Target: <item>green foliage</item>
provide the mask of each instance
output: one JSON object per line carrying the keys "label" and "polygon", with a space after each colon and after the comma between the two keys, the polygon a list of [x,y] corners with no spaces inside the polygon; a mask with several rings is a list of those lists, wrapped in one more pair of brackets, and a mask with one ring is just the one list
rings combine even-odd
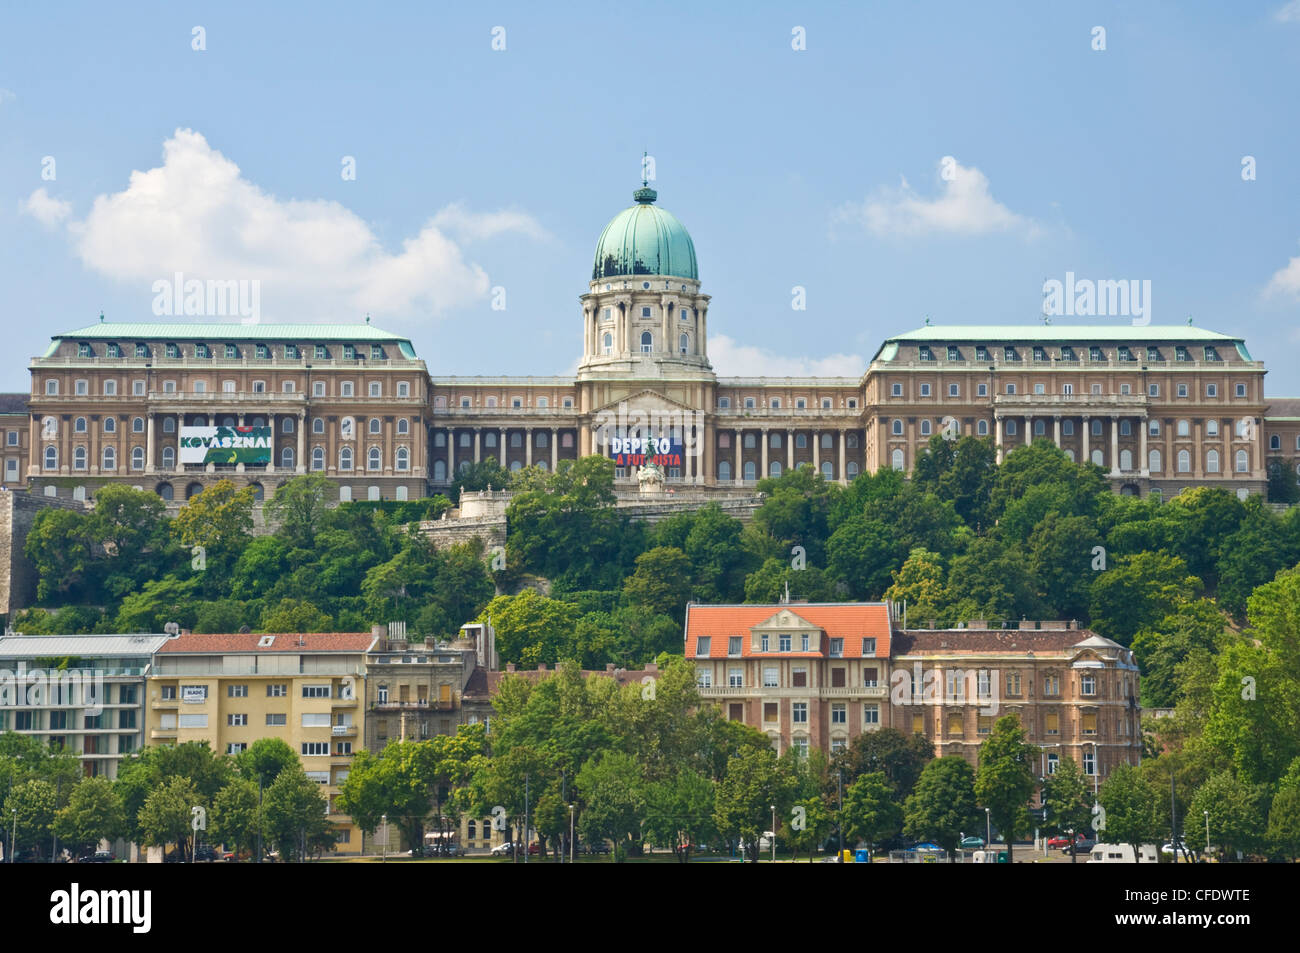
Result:
{"label": "green foliage", "polygon": [[1145,552],[1121,558],[1103,572],[1098,572],[1092,585],[1091,602],[1092,628],[1127,647],[1139,629],[1153,625],[1177,611],[1180,605],[1192,599],[1201,590],[1200,580],[1188,574],[1187,565],[1181,558],[1159,552]]}
{"label": "green foliage", "polygon": [[794,781],[787,768],[770,748],[745,747],[728,760],[725,773],[715,792],[714,822],[718,830],[725,838],[742,841],[746,845],[751,860],[757,862],[760,835],[771,828],[773,807],[778,818],[788,813],[794,799]]}
{"label": "green foliage", "polygon": [[238,853],[255,845],[261,822],[257,783],[242,777],[232,780],[216,794],[211,813],[209,835],[213,842],[223,843]]}
{"label": "green foliage", "polygon": [[255,740],[235,758],[236,765],[241,777],[256,786],[260,783],[263,789],[269,787],[282,772],[299,763],[298,755],[286,742],[279,738],[264,737]]}
{"label": "green foliage", "polygon": [[1205,826],[1203,821],[1208,815],[1210,846],[1221,848],[1225,854],[1234,854],[1239,851],[1246,855],[1266,851],[1268,846],[1268,827],[1267,792],[1263,787],[1244,784],[1230,772],[1224,771],[1211,776],[1197,791],[1192,800],[1186,832],[1189,845],[1204,846]]}
{"label": "green foliage", "polygon": [[685,605],[690,598],[692,590],[692,569],[690,561],[682,550],[670,547],[655,547],[637,556],[635,572],[625,581],[623,592],[628,604],[657,614],[668,615],[680,621],[684,619]]}
{"label": "green foliage", "polygon": [[17,852],[32,848],[40,849],[48,846],[51,829],[55,821],[57,804],[55,785],[44,779],[33,778],[14,785],[8,792],[2,807],[4,819],[11,828],[10,832]]}
{"label": "green foliage", "polygon": [[1049,833],[1064,834],[1070,831],[1088,831],[1091,818],[1092,794],[1091,785],[1074,759],[1065,755],[1059,761],[1055,773],[1047,777],[1044,788],[1044,800],[1046,808],[1046,829]]}
{"label": "green foliage", "polygon": [[875,771],[860,775],[844,792],[843,822],[845,835],[848,843],[865,842],[869,849],[897,835],[903,829],[904,813],[896,791],[883,772]]}
{"label": "green foliage", "polygon": [[1097,833],[1098,841],[1132,845],[1136,856],[1141,845],[1155,842],[1163,833],[1158,803],[1162,795],[1153,788],[1138,769],[1128,764],[1120,764],[1114,768],[1100,787],[1098,801],[1105,812],[1104,825]]}
{"label": "green foliage", "polygon": [[1026,806],[1037,784],[1033,767],[1039,752],[1038,748],[1026,743],[1024,730],[1017,715],[1005,715],[996,721],[989,736],[980,747],[978,771],[975,780],[975,793],[978,804],[989,810],[992,822],[1002,834],[1010,856],[1014,841],[1033,830]]}
{"label": "green foliage", "polygon": [[172,776],[146,796],[137,816],[136,826],[142,843],[151,846],[165,847],[169,844],[177,844],[183,854],[189,856],[185,844],[191,833],[192,815],[191,808],[196,806],[206,807],[206,802],[201,798],[192,781],[185,776]]}
{"label": "green foliage", "polygon": [[578,825],[581,836],[589,842],[609,839],[616,844],[615,860],[621,859],[623,849],[640,842],[641,826],[646,810],[646,792],[638,763],[632,756],[616,750],[600,753],[585,763],[577,776],[577,785],[586,802]]}
{"label": "green foliage", "polygon": [[100,840],[113,840],[126,834],[126,818],[121,798],[111,781],[102,776],[86,778],[76,785],[69,797],[67,805],[59,809],[54,820],[54,831],[67,848],[76,851],[97,849]]}
{"label": "green foliage", "polygon": [[282,859],[288,862],[304,861],[324,847],[333,843],[332,827],[325,816],[327,802],[320,785],[308,778],[300,765],[295,765],[281,772],[264,795],[261,821],[265,836],[278,850]]}
{"label": "green foliage", "polygon": [[974,771],[962,756],[950,755],[933,760],[925,766],[913,790],[904,803],[904,833],[911,838],[931,840],[950,854],[955,852],[964,832],[976,828],[979,820],[974,789]]}

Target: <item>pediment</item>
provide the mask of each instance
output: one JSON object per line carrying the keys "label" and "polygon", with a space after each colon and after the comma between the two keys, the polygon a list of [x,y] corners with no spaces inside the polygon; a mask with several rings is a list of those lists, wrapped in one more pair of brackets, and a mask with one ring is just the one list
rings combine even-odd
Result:
{"label": "pediment", "polygon": [[682,402],[674,400],[650,388],[645,388],[635,393],[616,399],[594,409],[593,414],[624,417],[630,421],[639,417],[644,419],[654,415],[695,413],[697,409]]}
{"label": "pediment", "polygon": [[782,608],[772,616],[752,627],[752,631],[792,631],[815,630],[820,631],[820,627],[810,622],[788,608]]}

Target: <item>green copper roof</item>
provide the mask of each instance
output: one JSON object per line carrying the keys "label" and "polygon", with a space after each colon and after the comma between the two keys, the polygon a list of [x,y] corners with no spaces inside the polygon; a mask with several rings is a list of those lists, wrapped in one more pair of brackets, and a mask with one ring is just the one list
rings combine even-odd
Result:
{"label": "green copper roof", "polygon": [[400,342],[408,339],[367,324],[262,324],[245,325],[230,323],[98,322],[88,326],[53,336],[62,339],[95,339],[114,340],[130,338],[141,338],[183,340],[204,340],[217,339],[265,341],[286,339],[292,340]]}
{"label": "green copper roof", "polygon": [[610,221],[601,234],[594,258],[593,280],[618,276],[645,275],[683,277],[698,281],[697,263],[693,242],[688,232],[672,214],[654,205],[658,193],[644,185],[633,194],[637,204],[622,211]]}
{"label": "green copper roof", "polygon": [[1095,341],[1120,343],[1151,342],[1239,342],[1240,338],[1190,325],[1152,325],[1138,326],[1126,324],[1104,325],[1035,325],[997,325],[993,326],[933,325],[888,337],[885,342],[966,342],[973,343],[1018,342],[1036,343],[1047,342],[1075,343]]}

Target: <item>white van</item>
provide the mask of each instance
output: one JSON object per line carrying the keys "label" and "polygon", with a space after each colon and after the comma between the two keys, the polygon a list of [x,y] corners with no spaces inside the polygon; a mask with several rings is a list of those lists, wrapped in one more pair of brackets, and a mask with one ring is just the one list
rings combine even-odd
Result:
{"label": "white van", "polygon": [[1125,844],[1111,844],[1097,843],[1089,856],[1089,863],[1158,863],[1157,847],[1153,844],[1140,846],[1139,853],[1135,860],[1133,845]]}

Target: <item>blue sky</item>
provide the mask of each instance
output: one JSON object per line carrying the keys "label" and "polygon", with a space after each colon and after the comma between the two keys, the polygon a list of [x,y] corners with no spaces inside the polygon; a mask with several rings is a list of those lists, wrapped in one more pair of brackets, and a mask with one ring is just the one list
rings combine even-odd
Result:
{"label": "blue sky", "polygon": [[[7,360],[0,363],[0,389],[28,390],[27,358],[44,350],[50,334],[96,321],[152,320],[156,279],[258,280],[263,321],[338,321],[362,318],[411,337],[433,374],[567,374],[581,353],[580,309],[596,240],[606,221],[631,202],[644,149],[653,156],[659,201],[692,232],[710,307],[710,353],[720,374],[860,374],[883,337],[924,323],[1033,323],[1040,320],[1045,279],[1149,279],[1153,323],[1194,323],[1241,336],[1268,367],[1269,395],[1300,394],[1300,0],[1255,3],[988,3],[756,4],[711,11],[700,4],[493,4],[442,9],[430,4],[133,4],[129,12],[97,4],[33,5],[0,11],[0,267]],[[791,309],[793,287],[806,288],[806,311]],[[807,49],[792,50],[794,28],[803,27]],[[1244,156],[1254,157],[1255,179],[1242,179]],[[505,289],[505,310],[493,310],[493,288]],[[505,50],[493,50],[493,28],[503,26]],[[342,177],[345,156],[355,159],[355,179]]]}

